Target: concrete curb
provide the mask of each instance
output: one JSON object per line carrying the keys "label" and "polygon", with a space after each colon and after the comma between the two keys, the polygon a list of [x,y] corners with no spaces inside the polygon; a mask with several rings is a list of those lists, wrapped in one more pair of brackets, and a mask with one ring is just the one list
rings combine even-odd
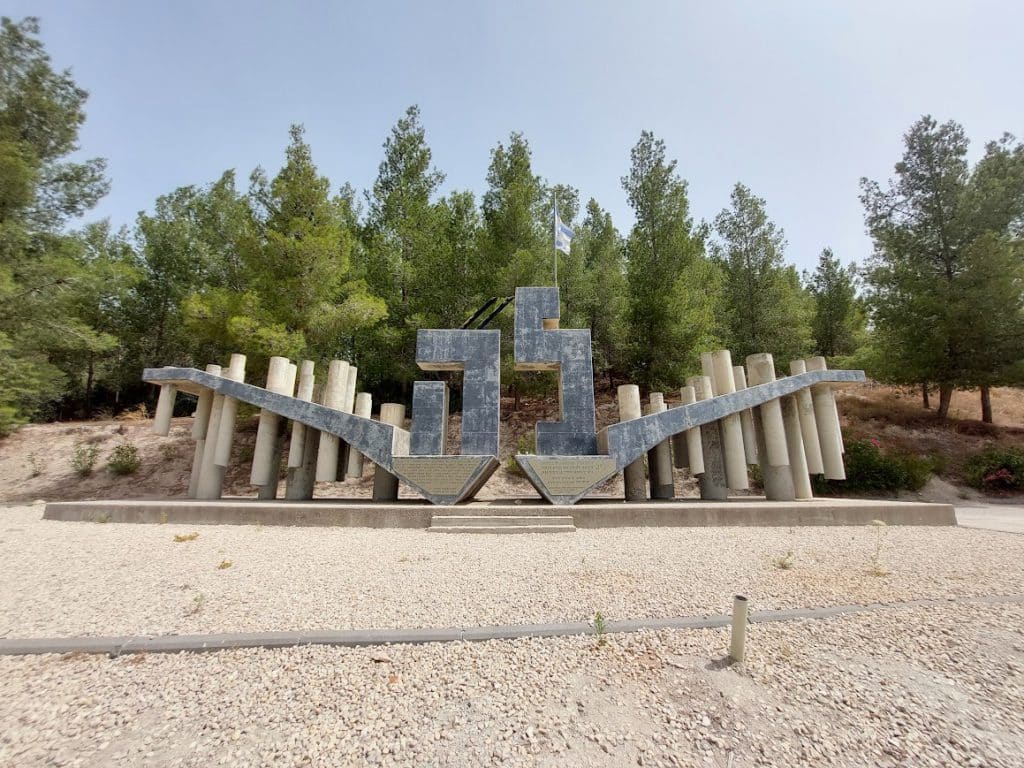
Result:
{"label": "concrete curb", "polygon": [[[190,635],[88,637],[0,639],[0,655],[32,655],[54,653],[106,654],[112,657],[132,653],[160,653],[201,652],[248,648],[281,648],[314,645],[349,647],[446,642],[466,642],[589,635],[594,633],[593,625],[584,622],[460,628],[311,631],[306,632],[292,631]],[[748,621],[755,623],[825,619],[842,615],[964,604],[996,605],[1003,604],[1024,604],[1024,594],[950,599],[925,599],[885,604],[852,605],[750,612]],[[727,615],[713,616],[607,621],[606,633],[630,633],[644,630],[721,628],[730,625],[731,617]]]}

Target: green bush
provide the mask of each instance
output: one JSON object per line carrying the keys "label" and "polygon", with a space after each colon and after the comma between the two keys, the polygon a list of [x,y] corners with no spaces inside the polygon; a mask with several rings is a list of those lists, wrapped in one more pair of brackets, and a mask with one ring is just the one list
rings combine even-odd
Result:
{"label": "green bush", "polygon": [[98,447],[94,445],[79,445],[75,447],[71,463],[73,471],[80,477],[84,477],[89,476],[92,472],[98,457],[99,451]]}
{"label": "green bush", "polygon": [[117,475],[129,475],[135,473],[139,468],[141,463],[137,449],[133,444],[125,442],[115,447],[108,462],[108,466],[111,472]]}
{"label": "green bush", "polygon": [[1001,491],[1018,489],[1024,487],[1024,449],[1014,448],[990,448],[970,457],[965,464],[964,477],[971,486],[988,491]]}
{"label": "green bush", "polygon": [[845,464],[847,480],[839,481],[819,479],[815,484],[818,493],[854,492],[895,492],[901,490],[919,490],[925,485],[937,466],[936,460],[931,457],[896,452],[888,453],[882,451],[878,441],[869,439],[846,440]]}
{"label": "green bush", "polygon": [[521,454],[529,454],[533,452],[535,439],[533,429],[524,434],[517,440],[515,453],[509,456],[506,465],[506,471],[511,474],[516,476],[525,477],[525,473],[519,464],[516,460],[515,456]]}

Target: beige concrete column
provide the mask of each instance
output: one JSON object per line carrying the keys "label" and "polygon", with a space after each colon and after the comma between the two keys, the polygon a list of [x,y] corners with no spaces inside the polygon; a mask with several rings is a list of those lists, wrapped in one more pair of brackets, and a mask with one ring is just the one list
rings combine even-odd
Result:
{"label": "beige concrete column", "polygon": [[[824,472],[822,457],[814,412],[811,390],[807,387],[800,390],[794,395],[797,402],[801,434],[808,471],[810,475],[818,475]],[[802,360],[794,360],[789,363],[791,376],[806,373],[806,363]]]}
{"label": "beige concrete column", "polygon": [[[643,459],[638,459],[623,469],[624,487],[624,496],[626,501],[642,501],[647,499],[647,492]],[[642,414],[639,387],[635,385],[622,385],[617,388],[617,399],[619,418],[620,422],[628,421],[640,418]]]}
{"label": "beige concrete column", "polygon": [[163,384],[160,388],[152,430],[154,434],[165,436],[169,435],[177,393],[177,387],[173,384]]}
{"label": "beige concrete column", "polygon": [[[701,500],[727,500],[728,492],[722,446],[722,435],[720,422],[716,421],[700,426],[700,431],[704,472],[698,476]],[[711,399],[713,392],[711,378],[706,375],[691,377],[686,380],[688,387],[693,388],[697,400]],[[710,366],[710,354],[707,360]]]}
{"label": "beige concrete column", "polygon": [[807,468],[806,456],[803,444],[799,415],[799,406],[795,396],[789,396],[781,399],[783,418],[795,499],[811,499],[813,496],[810,478]]}
{"label": "beige concrete column", "polygon": [[[651,499],[670,499],[674,497],[674,485],[670,444],[669,440],[664,440],[648,452],[648,464],[650,495]],[[648,414],[662,413],[666,410],[663,393],[653,391],[650,395]]]}
{"label": "beige concrete column", "polygon": [[[827,382],[810,387],[825,477],[838,480],[846,479],[842,456],[842,438],[838,415],[831,386]],[[825,358],[819,356],[807,359],[805,363],[808,371],[827,370]]]}
{"label": "beige concrete column", "polygon": [[[216,463],[216,448],[220,434],[220,428],[226,396],[218,393],[214,393],[207,427],[205,445],[201,461],[201,465],[196,493],[196,499],[217,499],[221,497],[223,486],[225,467]],[[225,378],[229,378],[230,369],[220,369],[219,375]],[[242,364],[244,373],[244,358]],[[232,362],[236,362],[233,355]],[[210,367],[206,370],[210,373]]]}
{"label": "beige concrete column", "polygon": [[[363,454],[350,445],[346,474],[346,478],[361,478],[363,473]],[[356,395],[354,407],[354,415],[369,419],[372,412],[372,395],[367,392],[361,392]]]}
{"label": "beige concrete column", "polygon": [[[273,432],[274,438],[272,442],[273,449],[270,463],[272,468],[272,472],[268,482],[260,486],[258,492],[258,499],[265,500],[272,500],[277,498],[280,479],[280,471],[286,431],[287,421],[283,418],[278,418],[278,422]],[[285,374],[278,393],[290,397],[294,397],[297,370],[297,366],[289,361],[285,370]]]}
{"label": "beige concrete column", "polygon": [[[214,463],[218,466],[226,468],[229,464],[235,429],[235,424],[239,402],[233,397],[224,397],[215,452]],[[225,377],[233,381],[243,382],[245,375],[246,356],[241,354],[232,354]]]}
{"label": "beige concrete column", "polygon": [[[208,388],[203,388],[198,398],[192,429],[192,436],[195,441],[195,450],[187,494],[187,498],[196,498],[198,489],[212,407],[214,400],[214,392]],[[221,374],[221,366],[211,364],[206,366],[206,373],[218,376]]]}
{"label": "beige concrete column", "polygon": [[[752,465],[757,463],[757,443],[754,429],[753,418],[751,409],[746,409],[740,412],[741,426],[743,437],[745,455],[747,464]],[[745,369],[741,366],[733,366],[734,378],[737,391],[748,387]]]}
{"label": "beige concrete column", "polygon": [[[346,388],[341,410],[350,414],[354,412],[354,403],[356,396],[357,378],[358,368],[350,364],[346,384]],[[339,444],[338,469],[337,480],[342,481],[346,480],[347,469],[351,447],[346,441],[342,440]]]}
{"label": "beige concrete column", "polygon": [[[311,431],[303,423],[293,422],[288,457],[288,469],[302,467],[305,440]],[[296,395],[297,399],[309,402],[312,401],[315,382],[315,365],[313,361],[303,360],[300,366],[298,388]]]}
{"label": "beige concrete column", "polygon": [[[746,460],[746,453],[744,448],[741,421],[738,413],[732,413],[720,420],[722,434],[723,450],[727,482],[729,489],[742,490],[749,488]],[[712,387],[715,396],[730,394],[736,391],[731,355],[728,350],[718,350],[711,353],[712,372]]]}
{"label": "beige concrete column", "polygon": [[[688,430],[684,434],[690,472],[695,476],[704,473],[704,462],[701,438],[701,430],[699,426]],[[686,406],[697,401],[695,386],[685,386],[680,389],[681,403]]]}
{"label": "beige concrete column", "polygon": [[[373,493],[372,497],[374,501],[397,501],[399,481],[397,477],[381,467],[376,465],[374,475]],[[390,424],[399,427],[403,427],[405,418],[405,404],[389,403],[383,403],[381,407],[379,419],[382,423]]]}
{"label": "beige concrete column", "polygon": [[[278,467],[272,465],[277,443],[280,419],[278,414],[264,408],[260,413],[254,448],[250,480],[251,485],[266,486],[272,479],[276,482],[278,474]],[[270,358],[266,384],[266,390],[279,394],[286,394],[287,382],[290,362],[287,358],[275,356]]]}
{"label": "beige concrete column", "polygon": [[[323,398],[323,405],[329,408],[340,411],[345,400],[345,393],[347,386],[349,365],[346,361],[334,360],[330,362]],[[319,449],[316,470],[316,481],[321,482],[334,482],[337,478],[339,450],[340,441],[338,437],[325,432],[320,432]]]}
{"label": "beige concrete column", "polygon": [[[766,497],[770,500],[789,501],[795,499],[795,491],[790,464],[780,401],[771,400],[753,409],[755,428],[757,432],[759,463]],[[762,353],[749,356],[746,360],[752,386],[769,383],[775,380],[774,362],[770,354]]]}

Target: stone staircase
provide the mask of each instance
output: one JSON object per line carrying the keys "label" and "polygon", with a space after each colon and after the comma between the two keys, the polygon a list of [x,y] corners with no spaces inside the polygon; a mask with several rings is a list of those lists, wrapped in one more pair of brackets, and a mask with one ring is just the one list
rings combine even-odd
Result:
{"label": "stone staircase", "polygon": [[[488,533],[492,534],[551,533],[576,532],[572,515],[558,514],[561,510],[538,514],[498,514],[489,510],[483,514],[484,510],[475,509],[473,514],[450,515],[452,514],[433,515],[428,532],[441,533]],[[511,512],[515,510],[506,507],[495,512]]]}

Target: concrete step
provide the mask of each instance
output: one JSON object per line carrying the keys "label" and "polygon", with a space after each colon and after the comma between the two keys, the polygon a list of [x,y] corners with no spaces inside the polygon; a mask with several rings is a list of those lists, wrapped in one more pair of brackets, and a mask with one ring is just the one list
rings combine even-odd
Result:
{"label": "concrete step", "polygon": [[538,533],[571,532],[576,530],[571,516],[561,515],[434,515],[427,531],[445,533]]}
{"label": "concrete step", "polygon": [[506,526],[496,525],[485,526],[477,525],[466,526],[458,525],[443,525],[428,527],[427,532],[440,533],[496,534],[556,533],[567,533],[577,531],[574,525],[510,525]]}

